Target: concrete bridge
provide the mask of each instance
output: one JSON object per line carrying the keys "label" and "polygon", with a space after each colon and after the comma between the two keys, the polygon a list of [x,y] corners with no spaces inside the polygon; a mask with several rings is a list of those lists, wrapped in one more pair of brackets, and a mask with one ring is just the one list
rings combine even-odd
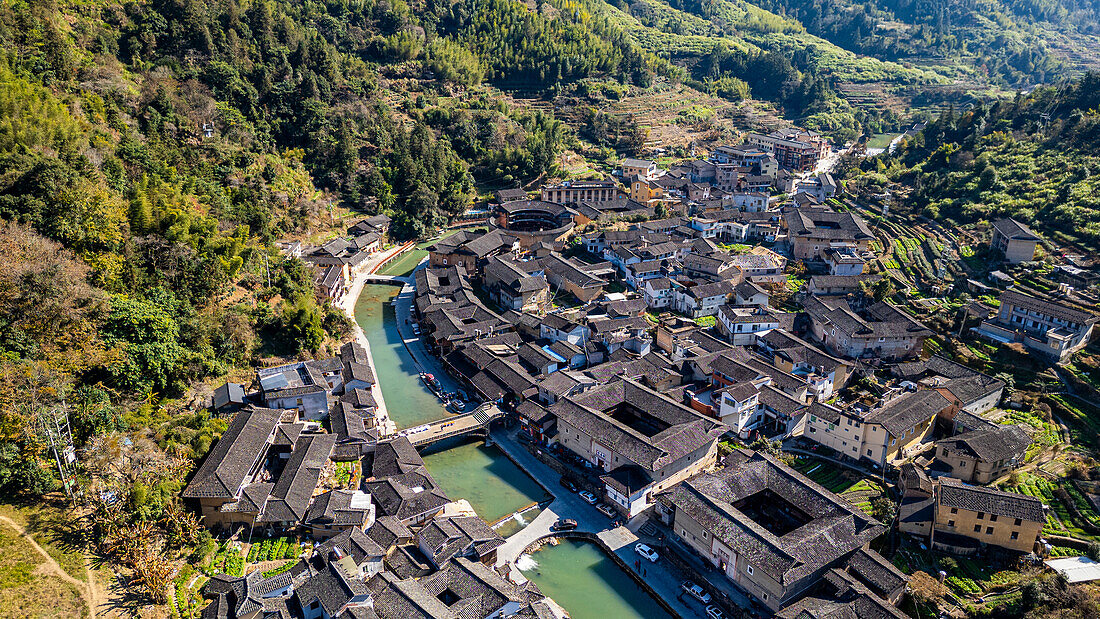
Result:
{"label": "concrete bridge", "polygon": [[401,286],[413,284],[412,276],[385,275],[378,274],[368,274],[361,277],[365,284],[384,284]]}
{"label": "concrete bridge", "polygon": [[415,447],[423,447],[442,440],[466,434],[477,432],[488,432],[490,423],[504,415],[503,411],[493,403],[486,403],[479,406],[470,412],[400,431],[399,434],[406,436]]}

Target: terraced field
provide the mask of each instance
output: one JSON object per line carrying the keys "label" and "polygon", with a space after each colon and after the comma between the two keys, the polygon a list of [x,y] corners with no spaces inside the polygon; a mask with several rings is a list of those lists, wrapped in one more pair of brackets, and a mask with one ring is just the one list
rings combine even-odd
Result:
{"label": "terraced field", "polygon": [[826,462],[809,456],[797,458],[792,467],[823,487],[839,495],[856,507],[868,514],[872,513],[872,501],[884,493],[883,487],[877,482],[870,480]]}
{"label": "terraced field", "polygon": [[1069,480],[1053,480],[1026,472],[1020,474],[1016,485],[1006,484],[1002,486],[1003,490],[1024,494],[1038,498],[1051,508],[1047,513],[1047,522],[1043,529],[1043,533],[1049,535],[1057,535],[1089,540],[1097,539],[1097,534],[1089,532],[1100,530],[1100,516],[1092,504]]}

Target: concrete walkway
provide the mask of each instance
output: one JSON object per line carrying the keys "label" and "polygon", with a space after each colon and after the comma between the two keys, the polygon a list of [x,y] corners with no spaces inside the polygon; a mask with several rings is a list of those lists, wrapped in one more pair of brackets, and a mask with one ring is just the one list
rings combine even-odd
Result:
{"label": "concrete walkway", "polygon": [[426,267],[428,258],[424,258],[421,262],[408,277],[409,283],[402,287],[401,291],[396,298],[395,309],[397,328],[405,347],[412,357],[420,372],[426,372],[432,374],[439,381],[443,391],[456,391],[460,389],[460,385],[446,372],[439,360],[429,349],[422,339],[413,333],[412,309],[416,294],[415,287],[415,271]]}
{"label": "concrete walkway", "polygon": [[[365,284],[372,277],[371,272],[388,260],[408,249],[408,245],[396,247],[371,256],[361,270],[360,274],[355,277],[347,293],[338,301],[337,306],[343,310],[354,326],[355,339],[367,352],[369,366],[374,376],[378,376],[369,342],[355,319],[354,308]],[[383,436],[391,435],[397,432],[396,424],[389,418],[388,412],[380,385],[376,383],[371,388],[371,394],[377,404],[375,415],[376,423]]]}
{"label": "concrete walkway", "polygon": [[624,526],[612,528],[610,520],[575,494],[560,486],[558,473],[539,460],[515,440],[514,433],[497,430],[491,434],[495,443],[554,496],[554,501],[523,529],[510,537],[497,550],[497,566],[510,565],[510,578],[521,584],[527,580],[515,566],[515,562],[529,545],[551,534],[550,528],[560,517],[577,520],[579,532],[593,533],[645,582],[682,617],[705,617],[704,605],[685,595],[681,596],[680,584],[685,578],[665,558],[652,563],[636,554],[632,548],[639,538],[633,531],[644,525],[646,515],[639,516]]}

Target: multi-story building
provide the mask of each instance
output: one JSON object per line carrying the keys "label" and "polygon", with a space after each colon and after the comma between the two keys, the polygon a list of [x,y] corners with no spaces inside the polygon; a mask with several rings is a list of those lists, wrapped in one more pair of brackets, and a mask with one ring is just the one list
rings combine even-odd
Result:
{"label": "multi-story building", "polygon": [[781,313],[766,307],[736,307],[728,305],[724,305],[719,308],[717,325],[719,333],[734,345],[738,346],[755,344],[758,338],[764,336],[772,330],[780,328],[784,323],[793,323],[793,314]]}
{"label": "multi-story building", "polygon": [[875,237],[862,218],[850,212],[836,212],[826,207],[789,207],[782,210],[782,222],[787,231],[793,257],[805,260],[819,260],[823,258],[824,252],[832,248],[846,247],[855,249],[861,252],[868,251]]}
{"label": "multi-story building", "polygon": [[811,406],[805,429],[804,437],[826,446],[853,459],[862,459],[882,467],[904,459],[931,437],[937,416],[952,411],[952,403],[936,391],[918,391],[897,396],[875,408],[868,410],[862,407],[852,406],[843,409],[818,403]]}
{"label": "multi-story building", "polygon": [[715,179],[714,183],[715,187],[723,191],[733,192],[737,189],[741,175],[742,168],[738,165],[733,163],[720,163],[715,165]]}
{"label": "multi-story building", "polygon": [[647,206],[661,201],[665,199],[666,195],[665,186],[654,180],[650,180],[640,176],[636,175],[628,178],[630,178],[630,199],[636,202]]}
{"label": "multi-story building", "polygon": [[879,302],[864,308],[853,308],[845,298],[807,296],[802,303],[810,319],[813,338],[820,342],[832,353],[851,358],[902,359],[916,355],[922,349],[924,341],[933,334],[929,329],[896,307],[885,302]]}
{"label": "multi-story building", "polygon": [[975,418],[982,426],[936,442],[936,460],[941,466],[936,468],[948,468],[950,476],[971,483],[988,484],[1023,464],[1027,449],[1031,444],[1031,438],[1020,426],[1014,425],[997,424]]}
{"label": "multi-story building", "polygon": [[549,307],[549,288],[541,266],[519,262],[507,257],[495,256],[488,259],[484,268],[483,283],[491,298],[502,307],[513,310],[541,313]]}
{"label": "multi-story building", "polygon": [[1010,493],[984,487],[972,486],[950,477],[943,477],[938,480],[935,499],[935,512],[931,539],[933,548],[950,552],[970,554],[983,546],[990,545],[1021,553],[1032,552],[1041,536],[1042,529],[1046,522],[1044,507],[1041,499],[1018,493]]}
{"label": "multi-story building", "polygon": [[1012,218],[1003,218],[992,223],[992,230],[991,248],[1001,251],[1004,255],[1005,263],[1014,264],[1033,260],[1037,244],[1042,240],[1026,226]]}
{"label": "multi-story building", "polygon": [[1014,290],[1007,290],[1000,295],[1000,306],[997,313],[993,318],[983,321],[976,329],[978,334],[999,342],[1018,342],[1039,355],[1059,363],[1064,362],[1074,353],[1087,345],[1098,317],[1090,312],[1057,302],[1040,299]]}
{"label": "multi-story building", "polygon": [[658,495],[657,516],[672,527],[676,543],[684,543],[714,565],[720,574],[774,611],[783,607],[821,581],[830,569],[843,564],[886,530],[881,524],[771,456],[746,450],[735,450],[720,471],[698,475]]}
{"label": "multi-story building", "polygon": [[566,181],[560,184],[550,185],[541,188],[541,200],[561,204],[569,204],[585,202],[600,204],[620,200],[625,197],[617,182],[610,180],[589,180],[585,181]]}
{"label": "multi-story building", "polygon": [[477,276],[486,259],[491,256],[518,252],[520,245],[517,238],[499,230],[495,230],[484,234],[464,230],[436,242],[427,248],[429,252],[429,264],[434,267],[457,266],[465,275],[473,277]]}
{"label": "multi-story building", "polygon": [[774,156],[780,166],[804,172],[813,170],[827,149],[827,144],[820,136],[806,132],[774,132],[768,135],[754,134],[747,134],[746,143],[756,146]]}
{"label": "multi-story building", "polygon": [[823,256],[824,260],[829,267],[830,274],[834,276],[849,276],[860,275],[863,273],[866,262],[853,248],[847,247],[835,248],[831,247],[823,252]]}
{"label": "multi-story building", "polygon": [[648,307],[656,309],[661,309],[669,307],[672,302],[673,296],[673,283],[668,277],[659,277],[645,280],[643,288],[644,292],[644,298]]}
{"label": "multi-story building", "polygon": [[718,313],[718,309],[726,303],[732,295],[735,285],[727,281],[721,281],[686,287],[678,287],[673,291],[672,306],[678,312],[693,319],[705,316],[713,316]]}
{"label": "multi-story building", "polygon": [[656,161],[630,158],[624,158],[621,165],[621,173],[624,179],[636,175],[642,177],[643,179],[650,180],[657,178],[658,174],[658,170]]}
{"label": "multi-story building", "polygon": [[558,419],[558,440],[563,447],[579,455],[607,474],[603,477],[607,496],[618,509],[632,516],[652,505],[656,494],[695,474],[711,468],[716,462],[718,437],[727,430],[725,426],[628,378],[621,377],[582,393],[561,398],[549,409]]}

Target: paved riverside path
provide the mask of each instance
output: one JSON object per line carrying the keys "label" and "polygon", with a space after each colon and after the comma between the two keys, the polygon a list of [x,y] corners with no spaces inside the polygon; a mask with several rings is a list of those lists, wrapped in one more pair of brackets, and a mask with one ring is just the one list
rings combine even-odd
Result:
{"label": "paved riverside path", "polygon": [[409,283],[405,284],[396,298],[395,309],[395,314],[398,331],[406,348],[421,372],[431,373],[439,382],[444,391],[458,391],[460,387],[445,370],[439,360],[428,348],[420,337],[413,334],[411,320],[413,304],[415,300],[415,271],[427,267],[427,257],[407,277]]}
{"label": "paved riverside path", "polygon": [[[514,439],[514,433],[494,430],[492,434],[493,441],[554,496],[553,502],[525,527],[511,536],[497,550],[497,566],[508,564],[511,568],[510,577],[516,582],[523,583],[526,579],[515,567],[515,562],[530,544],[550,534],[550,527],[560,518],[576,519],[579,532],[594,533],[639,576],[645,571],[644,581],[683,618],[705,617],[704,605],[685,595],[681,596],[680,583],[683,579],[667,560],[662,558],[655,563],[642,559],[632,549],[639,538],[633,531],[645,523],[640,517],[634,522],[612,529],[610,520],[575,494],[560,486],[558,473],[535,457]],[[634,569],[637,560],[641,569]]]}

